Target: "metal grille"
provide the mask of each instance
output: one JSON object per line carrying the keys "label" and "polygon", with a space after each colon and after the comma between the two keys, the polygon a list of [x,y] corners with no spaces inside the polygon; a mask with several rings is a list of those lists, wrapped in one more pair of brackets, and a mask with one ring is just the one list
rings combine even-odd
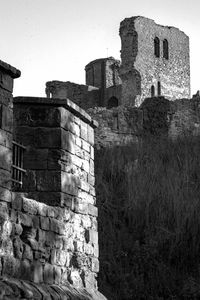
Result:
{"label": "metal grille", "polygon": [[12,177],[13,187],[17,188],[21,188],[22,186],[22,182],[23,176],[26,172],[25,168],[24,170],[23,168],[23,164],[24,152],[26,148],[21,144],[14,141],[13,142],[13,156],[12,173]]}

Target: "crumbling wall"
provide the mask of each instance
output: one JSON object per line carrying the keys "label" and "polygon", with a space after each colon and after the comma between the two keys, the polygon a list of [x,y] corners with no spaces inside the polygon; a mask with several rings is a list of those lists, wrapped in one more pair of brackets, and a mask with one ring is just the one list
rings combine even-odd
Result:
{"label": "crumbling wall", "polygon": [[200,135],[200,98],[198,97],[191,99],[180,99],[173,101],[171,101],[163,97],[156,97],[154,98],[147,98],[142,104],[140,108],[143,112],[143,134],[146,136],[153,134],[154,135],[165,135],[171,138],[194,136]]}
{"label": "crumbling wall", "polygon": [[110,147],[116,145],[124,145],[129,143],[133,143],[137,142],[140,137],[142,132],[143,121],[142,110],[132,107],[124,107],[120,106],[111,109],[107,109],[101,107],[93,109],[88,109],[87,111],[94,119],[98,121],[99,125],[95,130],[95,147],[99,148],[104,147]]}
{"label": "crumbling wall", "polygon": [[47,98],[67,99],[68,98],[82,108],[85,109],[92,107],[99,106],[100,100],[100,96],[99,89],[96,87],[88,85],[82,85],[74,83],[67,81],[68,82],[56,81],[51,81],[46,83],[46,92]]}
{"label": "crumbling wall", "polygon": [[[122,79],[122,104],[133,105],[139,106],[146,97],[151,97],[151,87],[154,86],[155,94],[154,96],[159,96],[158,86],[160,82],[161,95],[171,100],[190,97],[190,68],[189,45],[189,37],[176,28],[172,27],[158,25],[152,20],[142,17],[125,18],[120,25],[120,35],[122,43],[121,54],[122,63],[120,70],[120,75]],[[159,53],[158,57],[155,55],[154,42],[155,37],[159,39]],[[163,44],[164,40],[167,40],[168,44],[168,58],[164,57]]]}

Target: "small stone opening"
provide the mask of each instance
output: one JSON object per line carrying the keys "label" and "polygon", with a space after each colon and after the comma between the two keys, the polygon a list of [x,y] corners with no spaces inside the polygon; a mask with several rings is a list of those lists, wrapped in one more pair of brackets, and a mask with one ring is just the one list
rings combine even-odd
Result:
{"label": "small stone opening", "polygon": [[169,48],[167,39],[164,39],[163,42],[163,56],[165,59],[169,59]]}
{"label": "small stone opening", "polygon": [[117,107],[119,104],[118,103],[118,99],[117,98],[113,96],[114,97],[112,97],[108,100],[107,107],[109,109],[113,107]]}
{"label": "small stone opening", "polygon": [[155,95],[155,88],[153,84],[151,87],[151,97],[154,97]]}
{"label": "small stone opening", "polygon": [[157,86],[157,90],[158,96],[161,96],[161,85],[160,81],[158,81]]}
{"label": "small stone opening", "polygon": [[160,41],[158,37],[155,37],[154,42],[154,53],[156,57],[160,57]]}

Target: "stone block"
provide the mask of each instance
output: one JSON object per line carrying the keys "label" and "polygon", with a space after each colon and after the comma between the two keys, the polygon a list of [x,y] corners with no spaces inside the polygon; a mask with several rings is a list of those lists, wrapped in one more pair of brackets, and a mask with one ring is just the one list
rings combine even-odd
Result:
{"label": "stone block", "polygon": [[90,144],[87,142],[83,140],[81,141],[82,145],[82,149],[83,149],[89,153],[90,153]]}
{"label": "stone block", "polygon": [[42,127],[59,127],[60,125],[60,113],[59,108],[53,107],[54,106],[42,105],[37,106],[35,105],[28,105],[24,104],[23,106],[16,105],[15,107],[15,111],[14,116],[15,116],[15,120],[18,126]]}
{"label": "stone block", "polygon": [[98,215],[98,208],[95,206],[89,203],[88,206],[88,214],[92,216],[97,217]]}
{"label": "stone block", "polygon": [[2,113],[1,128],[4,130],[12,133],[13,131],[13,112],[12,108],[8,107],[9,106],[2,105]]}
{"label": "stone block", "polygon": [[27,170],[24,176],[23,177],[23,185],[22,187],[23,191],[31,192],[36,190],[37,185],[36,176],[36,171],[31,170]]}
{"label": "stone block", "polygon": [[15,239],[14,237],[13,244],[13,250],[15,258],[22,260],[20,259],[22,259],[23,249],[23,244],[22,240],[18,237],[16,237]]}
{"label": "stone block", "polygon": [[92,258],[91,259],[91,271],[97,273],[99,272],[99,262],[98,258],[94,257]]}
{"label": "stone block", "polygon": [[40,219],[41,229],[45,230],[49,230],[50,229],[50,225],[49,218],[47,217],[40,217]]}
{"label": "stone block", "polygon": [[57,233],[62,235],[65,234],[65,229],[66,231],[65,225],[64,223],[59,221],[55,219],[52,219],[51,217],[50,222],[50,230]]}
{"label": "stone block", "polygon": [[56,250],[56,264],[60,266],[69,266],[70,262],[70,259],[69,252],[61,250]]}
{"label": "stone block", "polygon": [[61,148],[73,154],[75,154],[75,138],[74,134],[70,133],[70,132],[63,129],[61,129]]}
{"label": "stone block", "polygon": [[94,159],[94,149],[91,145],[90,151],[91,159],[95,160]]}
{"label": "stone block", "polygon": [[54,268],[51,264],[47,263],[45,263],[44,268],[44,282],[48,284],[53,284],[54,282]]}
{"label": "stone block", "polygon": [[79,288],[83,287],[83,283],[79,273],[78,270],[71,270],[70,273],[69,278],[69,282],[75,286],[75,287]]}
{"label": "stone block", "polygon": [[35,146],[35,142],[38,137],[36,134],[35,128],[33,128],[25,126],[16,126],[15,129],[15,139],[24,145],[24,146],[33,147]]}
{"label": "stone block", "polygon": [[77,213],[83,214],[87,215],[88,213],[88,205],[87,203],[83,203],[80,199],[76,199],[75,204],[74,211]]}
{"label": "stone block", "polygon": [[2,145],[10,149],[12,149],[12,143],[13,137],[12,139],[12,134],[1,129],[0,130],[0,145]]}
{"label": "stone block", "polygon": [[90,165],[88,161],[87,160],[83,160],[81,168],[82,170],[88,173],[90,172]]}
{"label": "stone block", "polygon": [[[47,166],[48,170],[61,170],[61,160],[63,160],[65,156],[65,151],[60,149],[61,150],[55,149],[48,149],[48,153]],[[70,161],[69,162],[70,164]]]}
{"label": "stone block", "polygon": [[16,235],[20,236],[22,234],[23,230],[22,226],[19,224],[15,223],[13,226],[14,235]]}
{"label": "stone block", "polygon": [[2,257],[2,261],[3,265],[2,274],[4,276],[9,276],[13,277],[16,271],[15,272],[16,259],[11,255],[6,255]]}
{"label": "stone block", "polygon": [[20,212],[18,214],[18,221],[19,223],[28,227],[32,227],[32,215],[30,215],[26,213],[27,214]]}
{"label": "stone block", "polygon": [[55,284],[60,285],[61,282],[62,268],[58,266],[54,266],[54,272]]}
{"label": "stone block", "polygon": [[[94,197],[88,193],[84,191],[79,191],[78,197],[81,199],[82,199],[83,202],[86,203],[94,205]],[[89,187],[88,188],[89,190]]]}
{"label": "stone block", "polygon": [[97,287],[96,274],[92,272],[88,271],[84,271],[83,274],[84,272],[83,276],[84,286],[86,289],[97,289]]}
{"label": "stone block", "polygon": [[61,173],[58,171],[53,171],[47,170],[49,171],[36,171],[37,185],[37,190],[40,191],[61,191]]}
{"label": "stone block", "polygon": [[41,127],[35,129],[35,146],[38,148],[61,148],[61,129],[59,128],[49,128]]}
{"label": "stone block", "polygon": [[89,243],[94,244],[92,245],[98,244],[98,232],[92,229],[89,229],[85,231],[85,238],[87,243]]}
{"label": "stone block", "polygon": [[40,262],[36,261],[31,265],[32,280],[36,283],[42,283],[43,281],[43,266]]}
{"label": "stone block", "polygon": [[73,174],[70,174],[65,172],[61,172],[61,187],[63,192],[72,195],[76,196],[78,192],[78,188],[80,185],[80,181],[79,177]]}
{"label": "stone block", "polygon": [[11,172],[7,170],[1,169],[0,170],[0,186],[9,190],[11,190]]}
{"label": "stone block", "polygon": [[89,173],[94,176],[94,161],[91,159],[90,158],[89,165]]}
{"label": "stone block", "polygon": [[2,145],[0,145],[0,168],[4,169],[10,172],[11,171],[12,161],[12,153],[11,149],[8,148]]}
{"label": "stone block", "polygon": [[11,202],[12,196],[12,194],[10,190],[6,189],[7,188],[0,187],[0,200],[8,202]]}
{"label": "stone block", "polygon": [[82,144],[82,139],[77,136],[75,138],[75,144],[79,147],[81,148]]}
{"label": "stone block", "polygon": [[13,192],[12,195],[12,208],[16,210],[20,210],[20,211],[22,210],[23,200],[23,194]]}
{"label": "stone block", "polygon": [[96,185],[95,184],[95,177],[93,175],[89,174],[88,175],[88,183],[92,186]]}
{"label": "stone block", "polygon": [[81,128],[80,137],[86,141],[88,141],[88,128],[87,124],[83,121],[81,121],[80,130]]}
{"label": "stone block", "polygon": [[27,149],[24,154],[24,167],[25,169],[34,170],[46,170],[47,168],[47,167],[48,149],[41,149],[27,148]]}
{"label": "stone block", "polygon": [[30,261],[33,261],[33,252],[30,246],[26,244],[24,245],[23,258],[24,259],[26,259]]}
{"label": "stone block", "polygon": [[24,212],[34,215],[36,215],[38,211],[38,205],[36,201],[34,200],[23,197],[23,208]]}
{"label": "stone block", "polygon": [[89,144],[93,146],[94,144],[94,130],[89,124],[88,126],[88,133],[87,131],[88,136],[87,139]]}

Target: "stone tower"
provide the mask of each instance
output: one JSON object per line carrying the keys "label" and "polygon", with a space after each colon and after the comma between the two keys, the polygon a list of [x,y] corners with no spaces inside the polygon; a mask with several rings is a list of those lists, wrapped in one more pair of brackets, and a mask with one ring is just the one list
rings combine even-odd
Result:
{"label": "stone tower", "polygon": [[119,73],[120,61],[117,60],[112,57],[107,57],[109,58],[103,58],[92,61],[88,64],[87,64],[85,68],[86,74],[86,85],[92,86],[96,87],[100,89],[100,101],[99,105],[102,106],[108,106],[109,104],[108,105],[109,100],[113,102],[115,98],[117,102],[114,106],[118,106],[119,93],[118,91],[114,93],[113,92],[113,87],[115,87],[121,85],[121,78],[119,77]]}
{"label": "stone tower", "polygon": [[189,38],[185,33],[174,27],[163,26],[156,24],[153,20],[139,16],[124,19],[120,25],[121,49],[121,61],[120,74],[122,81],[122,104],[134,106],[139,106],[146,97],[157,96],[163,95],[170,100],[190,97],[190,69],[189,46]]}

